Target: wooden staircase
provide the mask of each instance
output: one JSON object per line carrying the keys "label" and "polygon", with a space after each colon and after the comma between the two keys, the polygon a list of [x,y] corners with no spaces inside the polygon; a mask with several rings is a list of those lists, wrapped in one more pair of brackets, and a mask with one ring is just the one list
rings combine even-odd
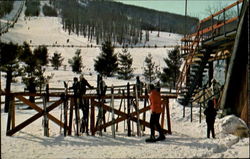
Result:
{"label": "wooden staircase", "polygon": [[[183,66],[176,85],[176,92],[178,96],[178,100],[182,105],[187,106],[191,101],[193,96],[196,92],[196,88],[202,87],[202,81],[205,74],[208,70],[208,62],[224,59],[230,57],[230,53],[226,52],[225,48],[233,44],[234,42],[235,35],[232,31],[228,32],[226,28],[228,24],[235,22],[239,19],[239,13],[237,16],[230,18],[225,18],[225,12],[236,6],[239,11],[239,6],[244,0],[239,0],[234,3],[206,18],[200,21],[197,27],[196,32],[190,35],[187,35],[181,40],[183,45],[181,47],[183,55],[185,59]],[[224,16],[223,17],[223,21],[217,21],[216,23],[215,17],[220,15]],[[210,20],[212,25],[205,27],[204,23]],[[223,30],[222,34],[217,34],[221,28]]]}

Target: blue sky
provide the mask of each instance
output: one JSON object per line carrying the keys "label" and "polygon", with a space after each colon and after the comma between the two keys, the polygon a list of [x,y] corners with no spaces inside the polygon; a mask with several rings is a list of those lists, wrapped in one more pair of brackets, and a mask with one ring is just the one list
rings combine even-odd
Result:
{"label": "blue sky", "polygon": [[[185,0],[115,0],[126,4],[128,4],[145,7],[145,8],[149,8],[162,11],[166,11],[171,13],[175,13],[185,15]],[[192,16],[197,17],[200,19],[202,19],[210,15],[208,13],[206,10],[210,7],[215,8],[222,8],[226,6],[235,2],[237,0],[187,0],[187,11],[189,16]]]}

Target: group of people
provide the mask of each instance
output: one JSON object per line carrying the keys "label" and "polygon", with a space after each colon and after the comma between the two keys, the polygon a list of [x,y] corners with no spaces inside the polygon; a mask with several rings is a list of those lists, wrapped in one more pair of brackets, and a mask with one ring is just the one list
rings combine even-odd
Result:
{"label": "group of people", "polygon": [[[79,82],[77,77],[74,77],[72,87],[69,87],[69,89],[73,89],[74,97],[74,101],[76,106],[80,106],[78,107],[82,110],[83,116],[83,117],[81,120],[81,126],[80,130],[83,134],[85,131],[88,135],[88,125],[89,107],[89,101],[86,99],[82,98],[82,96],[86,94],[87,87],[91,89],[95,88],[94,87],[90,85],[88,81],[85,79],[83,75],[80,75],[80,79]],[[106,93],[107,87],[101,75],[98,75],[97,80],[98,81],[97,86],[97,91],[98,99],[99,99],[103,101],[100,102],[105,102],[103,99]],[[98,116],[100,116],[100,114],[103,114],[103,110],[99,108],[99,112]]]}
{"label": "group of people", "polygon": [[91,88],[95,88],[94,87],[90,85],[86,79],[81,74],[79,82],[77,77],[74,77],[73,81],[73,85],[68,89],[73,89],[74,95],[74,102],[76,106],[80,106],[78,107],[82,110],[83,116],[83,117],[81,121],[81,128],[80,130],[83,134],[85,131],[87,135],[88,133],[88,125],[89,107],[89,101],[85,99],[82,98],[82,96],[86,94],[87,87],[93,89]]}
{"label": "group of people", "polygon": [[[151,133],[149,138],[144,141],[149,142],[154,142],[158,141],[165,140],[165,137],[164,132],[159,122],[160,116],[163,110],[162,109],[162,103],[160,91],[160,85],[158,82],[156,85],[150,84],[149,87],[149,97],[151,113],[150,120],[150,127]],[[81,96],[85,95],[87,88],[87,87],[93,89],[94,87],[90,85],[86,79],[81,74],[80,78],[80,82],[75,76],[73,85],[68,89],[73,89],[76,101],[81,109],[83,113],[82,123],[81,130],[82,132],[86,132],[88,135],[88,125],[89,105],[88,100],[81,98]],[[215,138],[214,127],[215,118],[217,113],[215,108],[215,104],[216,104],[215,100],[209,100],[208,105],[204,112],[206,116],[207,128],[207,135],[208,139],[210,136],[210,132],[212,133],[212,137]],[[98,75],[97,80],[98,81],[97,86],[97,93],[99,101],[105,103],[104,97],[106,93],[107,87],[105,83],[102,78],[102,76]],[[142,95],[142,90],[143,84],[140,80],[138,75],[136,78],[136,84],[138,96]],[[104,109],[99,109],[97,124],[102,121],[106,111],[102,110]],[[159,131],[159,135],[156,139],[155,134],[155,130]]]}

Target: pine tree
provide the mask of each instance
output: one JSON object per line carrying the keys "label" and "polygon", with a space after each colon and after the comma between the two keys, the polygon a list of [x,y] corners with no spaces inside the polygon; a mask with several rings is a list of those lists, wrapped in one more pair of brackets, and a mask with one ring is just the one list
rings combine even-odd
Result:
{"label": "pine tree", "polygon": [[118,55],[114,54],[114,48],[111,43],[112,42],[107,41],[106,42],[102,44],[102,51],[100,55],[94,60],[95,64],[94,65],[95,71],[96,71],[100,74],[104,76],[106,76],[110,77],[114,75],[117,72],[118,68],[118,61],[117,56]]}
{"label": "pine tree", "polygon": [[54,66],[54,70],[59,70],[57,69],[61,66],[64,59],[63,57],[62,59],[61,53],[55,52],[52,58],[48,60],[51,62],[52,66],[53,68]]}
{"label": "pine tree", "polygon": [[144,67],[144,74],[142,74],[146,77],[144,78],[151,83],[153,81],[157,78],[157,73],[158,71],[156,65],[155,67],[155,62],[152,61],[153,58],[150,52],[147,57],[145,59],[146,67]]}
{"label": "pine tree", "polygon": [[72,71],[78,74],[82,72],[82,68],[84,68],[82,61],[82,56],[80,55],[81,51],[80,49],[77,49],[75,53],[75,56],[71,59],[68,60],[68,62],[72,68]]}
{"label": "pine tree", "polygon": [[168,57],[169,58],[164,58],[165,64],[166,62],[167,67],[163,68],[163,72],[160,76],[162,82],[167,84],[167,85],[171,87],[175,87],[177,80],[178,77],[180,72],[179,69],[181,65],[181,57],[178,45],[177,47],[174,48],[174,49],[169,52]]}
{"label": "pine tree", "polygon": [[135,69],[131,68],[133,62],[133,58],[132,58],[130,53],[125,47],[122,51],[122,53],[119,53],[118,57],[118,61],[119,65],[118,72],[119,77],[118,78],[126,80],[131,79],[133,76],[133,70]]}
{"label": "pine tree", "polygon": [[[45,76],[44,74],[46,69],[45,68],[49,61],[48,58],[48,51],[46,46],[39,46],[36,48],[35,48],[33,52],[30,49],[29,45],[25,42],[21,49],[21,51],[20,60],[24,62],[23,69],[23,75],[22,80],[26,87],[29,91],[30,93],[34,93],[36,92],[35,88],[39,86],[40,92],[42,88],[48,81],[48,80],[52,78],[52,76]],[[30,101],[33,102],[34,102],[34,97],[30,97]]]}
{"label": "pine tree", "polygon": [[[6,86],[5,90],[8,94],[11,90],[11,84],[13,80],[13,78],[19,76],[20,74],[21,69],[19,67],[18,61],[19,53],[19,49],[18,45],[16,45],[10,42],[9,44],[1,43],[0,44],[0,58],[1,56],[0,71],[2,72],[6,72]],[[9,96],[5,96],[5,103],[4,112],[8,112],[9,108],[9,103],[10,99]]]}

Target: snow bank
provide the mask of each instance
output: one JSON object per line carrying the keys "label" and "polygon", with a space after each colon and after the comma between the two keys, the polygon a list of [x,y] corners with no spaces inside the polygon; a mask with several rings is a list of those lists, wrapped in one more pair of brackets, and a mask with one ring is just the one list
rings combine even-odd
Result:
{"label": "snow bank", "polygon": [[228,115],[230,116],[225,116],[225,117],[218,120],[217,125],[219,133],[217,134],[223,135],[228,134],[232,134],[241,137],[248,137],[249,135],[249,130],[246,124],[243,120],[239,118],[234,115]]}

